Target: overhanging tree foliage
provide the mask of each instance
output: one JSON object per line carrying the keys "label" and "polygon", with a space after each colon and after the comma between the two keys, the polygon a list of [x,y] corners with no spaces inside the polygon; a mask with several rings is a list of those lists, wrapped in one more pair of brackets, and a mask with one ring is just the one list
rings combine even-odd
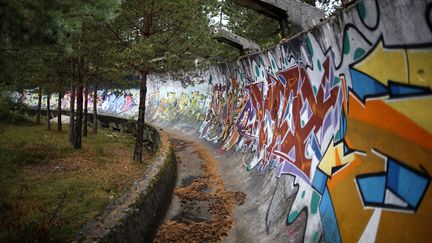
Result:
{"label": "overhanging tree foliage", "polygon": [[222,1],[220,4],[220,11],[227,19],[226,23],[224,27],[236,34],[243,37],[251,40],[255,42],[265,49],[276,44],[283,38],[280,34],[280,29],[278,21],[258,13],[253,10],[245,8],[246,7],[239,6],[233,2],[228,0],[229,1]]}
{"label": "overhanging tree foliage", "polygon": [[1,0],[0,5],[0,83],[13,84],[18,81],[19,71],[18,73],[19,60],[16,56],[30,48],[35,47],[52,46],[59,46],[71,53],[72,51],[70,35],[81,30],[83,21],[91,20],[97,22],[101,22],[115,17],[118,10],[119,0],[81,0],[69,1],[47,0],[42,1],[24,0]]}
{"label": "overhanging tree foliage", "polygon": [[210,36],[208,13],[209,13],[209,1],[203,0],[129,0],[122,3],[120,16],[113,22],[105,26],[118,41],[117,45],[119,56],[123,61],[124,67],[132,73],[140,74],[140,96],[138,120],[136,132],[136,139],[133,159],[141,162],[145,113],[145,107],[147,88],[147,77],[150,72],[162,72],[174,69],[194,67],[196,59],[203,57],[209,42],[213,41]]}
{"label": "overhanging tree foliage", "polygon": [[[70,139],[75,148],[81,148],[81,125],[86,129],[87,122],[82,123],[81,119],[88,116],[81,111],[88,100],[81,93],[84,81],[97,97],[97,87],[117,86],[128,82],[124,77],[128,75],[140,75],[140,99],[134,160],[141,161],[145,110],[145,103],[148,74],[173,70],[189,69],[199,65],[207,65],[236,58],[238,54],[233,50],[217,43],[211,36],[210,21],[218,12],[218,0],[91,0],[67,1],[49,0],[45,1],[11,0],[1,2],[0,17],[1,43],[0,58],[0,67],[0,85],[10,85],[10,89],[43,88],[45,93],[62,93],[65,86],[71,86],[71,116]],[[271,45],[277,41],[277,26],[255,15],[226,9],[231,14],[229,26],[243,36],[249,37],[264,46]],[[251,27],[258,24],[266,27],[267,32]],[[60,113],[60,98],[57,107]],[[93,104],[95,115],[97,105]],[[73,101],[76,95],[78,102]]]}

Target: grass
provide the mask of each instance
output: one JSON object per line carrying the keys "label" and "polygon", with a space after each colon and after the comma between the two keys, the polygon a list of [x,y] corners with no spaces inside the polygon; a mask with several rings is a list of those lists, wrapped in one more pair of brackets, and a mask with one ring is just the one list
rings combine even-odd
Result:
{"label": "grass", "polygon": [[[68,141],[67,126],[63,126],[65,132],[47,131],[44,125],[39,126],[29,122],[25,122],[18,125],[0,123],[0,242],[53,241],[66,241],[74,238],[79,229],[86,223],[101,213],[109,203],[126,191],[132,183],[136,179],[143,173],[148,164],[132,162],[132,155],[134,139],[131,135],[112,131],[105,129],[100,129],[98,134],[91,134],[83,139],[83,148],[79,150],[74,150]],[[143,161],[150,161],[152,156],[149,151],[144,151]]]}

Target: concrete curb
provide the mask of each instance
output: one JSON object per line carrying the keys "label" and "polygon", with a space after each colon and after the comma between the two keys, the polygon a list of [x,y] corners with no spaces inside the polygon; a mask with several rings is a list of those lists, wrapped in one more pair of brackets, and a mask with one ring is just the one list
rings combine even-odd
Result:
{"label": "concrete curb", "polygon": [[170,143],[168,134],[161,130],[158,132],[153,128],[159,136],[160,142],[160,146],[154,160],[141,177],[131,186],[130,190],[107,207],[101,216],[89,223],[81,229],[75,241],[82,242],[151,242],[156,229],[162,220],[170,204],[177,176],[177,166],[174,153]]}

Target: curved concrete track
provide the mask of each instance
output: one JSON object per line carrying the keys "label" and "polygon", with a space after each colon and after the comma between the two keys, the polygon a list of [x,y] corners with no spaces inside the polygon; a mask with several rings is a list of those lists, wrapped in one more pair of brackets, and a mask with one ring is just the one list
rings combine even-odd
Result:
{"label": "curved concrete track", "polygon": [[[307,216],[306,212],[302,212],[290,228],[283,224],[271,225],[275,220],[283,222],[293,202],[298,189],[294,185],[294,178],[289,176],[278,179],[270,173],[259,175],[254,171],[249,173],[243,160],[248,155],[231,152],[222,152],[218,150],[218,145],[194,138],[186,133],[170,131],[171,139],[178,163],[178,177],[174,197],[163,224],[159,228],[155,238],[155,242],[165,242],[169,241],[184,242],[212,242],[216,241],[231,242],[303,242]],[[275,219],[278,215],[281,219]]]}
{"label": "curved concrete track", "polygon": [[243,204],[245,200],[245,193],[237,191],[228,191],[226,186],[220,174],[219,163],[206,147],[184,136],[172,133],[172,143],[175,151],[178,164],[178,177],[174,193],[174,197],[164,222],[159,228],[156,234],[155,242],[210,242],[219,241],[227,235],[232,227],[233,219],[233,210],[235,206]]}
{"label": "curved concrete track", "polygon": [[[149,75],[146,110],[146,121],[176,132],[173,136],[178,156],[182,163],[173,206],[159,232],[157,240],[253,242],[431,242],[432,202],[432,111],[432,0],[358,0],[335,16],[328,19],[313,28],[283,41],[273,47],[231,62],[191,70]],[[99,112],[119,117],[134,118],[138,116],[139,90],[132,88],[119,93],[114,90],[99,90]],[[27,99],[29,104],[37,105],[37,94]],[[233,192],[242,192],[246,194],[245,202],[239,206],[243,194]]]}

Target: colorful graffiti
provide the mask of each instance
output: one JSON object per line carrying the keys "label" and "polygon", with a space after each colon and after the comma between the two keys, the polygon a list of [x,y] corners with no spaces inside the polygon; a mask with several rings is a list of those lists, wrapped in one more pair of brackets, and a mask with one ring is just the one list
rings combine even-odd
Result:
{"label": "colorful graffiti", "polygon": [[[129,118],[133,118],[136,114],[138,110],[139,98],[139,90],[133,89],[129,90],[97,90],[97,108],[99,113],[103,114],[112,115]],[[37,107],[38,101],[38,94],[36,89],[34,90],[26,90],[21,96],[24,103],[32,107]],[[70,91],[66,91],[62,97],[62,101],[61,108],[64,110],[68,110],[70,107],[70,98],[71,96]],[[57,109],[57,102],[55,102],[58,98],[58,93],[51,94],[51,103],[50,108],[54,110]],[[93,111],[93,92],[90,92],[88,100],[87,99],[89,113]],[[42,108],[46,108],[46,102],[47,96],[43,94],[41,105]]]}
{"label": "colorful graffiti", "polygon": [[[355,22],[357,18],[364,25],[345,24],[341,34],[341,44],[323,45],[319,43],[338,43],[333,36],[325,42],[326,34],[321,32],[318,40],[311,32],[263,53],[240,60],[236,74],[231,74],[231,83],[216,83],[212,90],[212,98],[204,121],[199,129],[200,137],[220,144],[220,152],[231,150],[252,152],[246,167],[250,171],[255,169],[261,174],[271,171],[279,178],[285,175],[295,176],[299,192],[286,218],[287,227],[295,223],[300,212],[307,211],[307,220],[304,241],[315,242],[321,239],[328,242],[354,241],[369,242],[373,241],[432,240],[428,227],[421,226],[432,219],[431,197],[428,188],[431,179],[432,139],[432,114],[428,109],[432,103],[432,38],[430,29],[416,41],[410,35],[411,42],[394,43],[394,33],[387,32],[388,16],[381,14],[378,1],[360,1],[355,8],[343,16]],[[272,200],[268,206],[268,216],[284,203]],[[415,19],[427,28],[430,9],[425,19]],[[423,4],[404,10],[416,12]],[[266,218],[267,229],[274,223],[270,218]],[[396,224],[393,219],[404,219]],[[328,23],[328,28],[337,23]],[[409,227],[403,222],[412,222]]]}
{"label": "colorful graffiti", "polygon": [[[154,122],[165,121],[196,128],[200,138],[219,144],[219,152],[234,151],[242,154],[248,171],[260,174],[273,173],[278,180],[294,176],[294,184],[288,188],[275,190],[268,203],[259,206],[266,207],[265,227],[267,235],[283,228],[290,233],[301,217],[306,217],[303,242],[373,242],[432,241],[430,226],[432,219],[432,192],[429,187],[432,171],[432,54],[432,3],[425,0],[410,2],[406,0],[361,0],[337,17],[311,30],[261,53],[246,57],[235,62],[216,66],[202,73],[186,73],[188,77],[198,77],[194,82],[156,76],[150,78],[147,102],[147,119]],[[137,113],[139,90],[98,91],[98,108],[102,113],[133,118]],[[293,204],[288,206],[283,196],[275,196],[293,187],[298,188]],[[282,212],[279,207],[290,207],[282,222],[272,219]],[[35,95],[29,95],[28,104],[38,104]],[[267,187],[287,187],[286,183],[278,183]],[[63,107],[68,107],[68,98],[66,93]]]}
{"label": "colorful graffiti", "polygon": [[[176,119],[182,122],[200,122],[204,121],[209,100],[207,96],[207,91],[198,85],[197,87],[185,89],[176,88],[167,90],[162,88],[153,87],[151,88],[146,101],[147,121],[157,120],[171,120]],[[101,114],[116,116],[133,119],[137,117],[139,100],[139,89],[119,90],[107,90],[103,89],[97,91],[97,105],[98,113]],[[20,97],[23,102],[32,107],[37,107],[38,101],[38,89],[26,90],[21,94],[14,94],[17,101]],[[61,106],[64,111],[70,109],[70,91],[66,91],[62,98],[62,102]],[[51,94],[51,102],[50,109],[57,109],[57,103],[55,102],[58,98],[58,93]],[[89,92],[88,107],[89,112],[93,112],[93,92]],[[43,94],[42,99],[41,107],[46,109],[46,102],[47,96]]]}
{"label": "colorful graffiti", "polygon": [[199,122],[204,120],[205,113],[204,111],[207,104],[207,97],[198,91],[193,91],[189,92],[185,91],[181,92],[175,92],[171,91],[164,93],[154,90],[148,94],[148,98],[147,109],[149,115],[147,115],[148,119],[153,120],[170,120],[177,119],[180,121],[185,122],[189,121],[192,122]]}

